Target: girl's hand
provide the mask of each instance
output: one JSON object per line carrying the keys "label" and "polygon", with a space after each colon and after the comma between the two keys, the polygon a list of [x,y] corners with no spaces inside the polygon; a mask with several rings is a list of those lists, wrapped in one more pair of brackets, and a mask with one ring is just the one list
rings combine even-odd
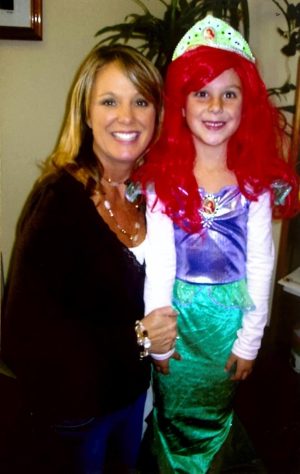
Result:
{"label": "girl's hand", "polygon": [[[241,358],[236,355],[232,353],[231,353],[230,357],[229,357],[225,366],[225,371],[229,371],[233,372],[233,374],[230,378],[230,380],[237,381],[244,380],[249,376],[253,369],[253,367],[255,360],[249,360]],[[235,369],[235,374],[234,371],[234,367]]]}
{"label": "girl's hand", "polygon": [[157,360],[153,359],[153,361],[155,368],[156,371],[161,373],[164,375],[170,374],[169,373],[169,362],[171,358],[174,358],[176,360],[181,360],[181,357],[179,353],[175,352],[174,352],[170,358],[163,360]]}

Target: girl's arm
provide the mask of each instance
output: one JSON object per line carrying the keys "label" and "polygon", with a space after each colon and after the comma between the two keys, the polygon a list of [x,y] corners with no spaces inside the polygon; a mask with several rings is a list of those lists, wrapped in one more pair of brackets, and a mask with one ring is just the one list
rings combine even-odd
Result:
{"label": "girl's arm", "polygon": [[[144,294],[145,310],[146,315],[158,308],[169,306],[171,312],[172,297],[176,268],[176,257],[174,239],[173,223],[169,217],[163,213],[164,208],[162,203],[158,200],[155,193],[152,191],[147,193],[147,206],[146,213],[147,227],[146,250],[145,258],[146,264],[146,274]],[[174,350],[164,354],[152,354],[152,357],[157,360],[164,360],[173,355]]]}
{"label": "girl's arm", "polygon": [[233,346],[232,352],[237,358],[249,361],[254,360],[260,347],[264,329],[266,324],[268,315],[270,291],[274,261],[274,248],[272,234],[272,212],[269,193],[263,193],[257,201],[250,203],[247,229],[247,284],[249,293],[255,305],[255,310],[245,313],[243,320],[242,328],[238,332],[238,337]]}
{"label": "girl's arm", "polygon": [[147,206],[146,213],[147,227],[146,250],[145,260],[146,262],[146,277],[144,294],[145,308],[145,314],[149,313],[153,310],[160,307],[171,306],[172,302],[172,296],[176,267],[176,259],[173,224],[171,220],[167,215],[163,213],[164,206],[156,197],[155,192],[149,192],[147,196]]}

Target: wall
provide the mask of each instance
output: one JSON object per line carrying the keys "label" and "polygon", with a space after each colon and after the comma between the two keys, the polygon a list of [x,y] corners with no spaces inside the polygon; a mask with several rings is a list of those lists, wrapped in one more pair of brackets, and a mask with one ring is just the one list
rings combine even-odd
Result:
{"label": "wall", "polygon": [[[84,56],[98,40],[93,35],[101,27],[121,22],[128,13],[141,11],[137,5],[131,0],[43,0],[43,42],[0,40],[0,62],[1,66],[0,85],[0,146],[1,168],[1,247],[4,257],[4,265],[6,271],[13,242],[16,222],[25,199],[39,171],[37,166],[53,149],[62,120],[67,93],[75,71]],[[283,16],[278,16],[278,10],[270,0],[249,0],[251,19],[251,31],[250,42],[258,58],[262,73],[268,86],[277,86],[283,84],[289,68],[293,79],[296,74],[296,61],[286,61],[284,56],[279,52],[283,42],[276,31],[276,25],[285,28]],[[161,2],[152,0],[144,0],[154,14],[158,14],[162,9]],[[280,235],[280,223],[274,224],[274,233],[277,243]]]}
{"label": "wall", "polygon": [[[297,63],[299,54],[288,59],[279,51],[286,43],[277,32],[275,28],[279,27],[283,30],[287,30],[287,25],[283,15],[271,0],[248,0],[250,9],[250,44],[258,60],[258,66],[268,88],[282,86],[289,76],[292,83],[296,84]],[[276,254],[277,255],[280,238],[281,226],[281,221],[273,221],[273,232]],[[289,105],[295,102],[295,93],[291,92],[286,97],[276,101],[278,105]],[[290,123],[292,122],[292,116],[287,113],[287,118]],[[290,0],[290,4],[298,4],[298,0]],[[283,0],[279,0],[279,5],[284,6]],[[273,277],[272,287],[274,287],[274,282],[275,273]]]}
{"label": "wall", "polygon": [[[141,12],[140,8],[131,0],[43,0],[43,41],[0,40],[0,63],[1,67],[0,82],[0,147],[1,169],[1,249],[3,253],[5,271],[6,271],[13,242],[16,222],[26,197],[39,173],[38,163],[49,155],[55,144],[63,117],[66,98],[75,71],[84,57],[99,40],[93,36],[100,28],[123,21],[128,12]],[[161,8],[160,2],[151,2],[151,10],[157,15]]]}

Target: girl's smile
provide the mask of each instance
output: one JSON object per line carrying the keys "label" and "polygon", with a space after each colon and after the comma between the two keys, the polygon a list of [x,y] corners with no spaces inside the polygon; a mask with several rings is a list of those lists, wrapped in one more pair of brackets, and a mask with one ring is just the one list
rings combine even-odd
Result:
{"label": "girl's smile", "polygon": [[217,121],[219,122],[213,121],[205,121],[203,122],[206,127],[206,128],[210,129],[215,130],[222,128],[225,124],[225,122],[223,121]]}

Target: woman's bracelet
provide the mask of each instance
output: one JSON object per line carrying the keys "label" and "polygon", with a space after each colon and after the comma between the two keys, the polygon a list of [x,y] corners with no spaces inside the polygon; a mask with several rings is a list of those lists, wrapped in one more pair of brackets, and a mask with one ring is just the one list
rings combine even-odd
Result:
{"label": "woman's bracelet", "polygon": [[140,359],[142,359],[147,356],[149,355],[149,350],[151,347],[151,341],[148,335],[148,332],[141,321],[137,320],[135,323],[135,330],[137,338],[137,342],[140,347],[143,348],[140,353]]}

